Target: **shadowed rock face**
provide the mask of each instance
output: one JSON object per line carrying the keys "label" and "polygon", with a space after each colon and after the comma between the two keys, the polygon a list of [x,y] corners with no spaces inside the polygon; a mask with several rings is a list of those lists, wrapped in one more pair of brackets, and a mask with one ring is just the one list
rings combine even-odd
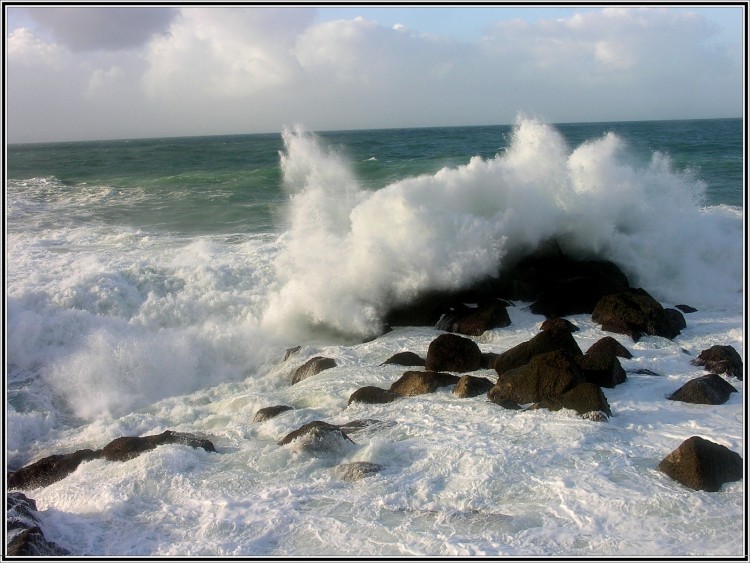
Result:
{"label": "shadowed rock face", "polygon": [[57,556],[68,555],[71,553],[53,542],[48,541],[41,530],[39,520],[36,515],[37,509],[35,501],[19,492],[7,493],[7,508],[6,519],[8,535],[7,555],[12,557],[21,556]]}
{"label": "shadowed rock face", "polygon": [[707,349],[702,351],[697,358],[690,363],[697,366],[702,366],[708,371],[718,374],[725,373],[740,380],[743,380],[743,363],[739,354],[732,346],[720,345],[715,345]]}
{"label": "shadowed rock face", "polygon": [[501,375],[509,370],[521,367],[530,362],[535,356],[559,350],[565,350],[572,356],[582,355],[580,348],[568,328],[554,327],[541,332],[528,341],[519,344],[500,354],[495,358],[493,366],[497,373]]}
{"label": "shadowed rock face", "polygon": [[592,314],[592,320],[601,325],[603,330],[628,335],[636,342],[644,335],[660,336],[671,339],[680,334],[680,330],[676,325],[675,317],[682,314],[676,310],[672,313],[667,313],[664,308],[643,289],[630,289],[625,292],[605,296],[597,303]]}
{"label": "shadowed rock face", "polygon": [[509,326],[511,321],[507,311],[506,301],[496,300],[491,302],[481,304],[475,308],[465,306],[457,307],[445,315],[438,322],[435,327],[440,330],[473,336],[478,336],[491,329]]}
{"label": "shadowed rock face", "polygon": [[732,392],[738,392],[736,388],[724,380],[721,376],[714,374],[709,374],[689,381],[668,397],[669,400],[698,404],[706,404],[715,405],[722,404],[728,400]]}
{"label": "shadowed rock face", "polygon": [[743,475],[743,462],[741,456],[724,446],[697,436],[693,436],[684,441],[679,447],[664,458],[658,465],[657,469],[691,489],[712,492],[719,491],[724,483],[740,480]]}
{"label": "shadowed rock face", "polygon": [[575,410],[579,415],[596,420],[603,421],[612,415],[610,407],[607,400],[599,386],[588,382],[577,385],[568,391],[559,396],[546,399],[534,405],[532,408],[545,408],[551,410],[568,409]]}
{"label": "shadowed rock face", "polygon": [[478,377],[466,374],[460,378],[453,392],[457,396],[463,398],[470,398],[485,394],[494,386],[493,382],[486,378],[482,377]]}
{"label": "shadowed rock face", "polygon": [[481,363],[481,352],[478,346],[473,340],[449,333],[440,335],[429,344],[427,355],[425,369],[429,371],[447,371],[463,373],[480,369]]}
{"label": "shadowed rock face", "polygon": [[633,357],[632,353],[614,338],[610,336],[607,336],[602,338],[595,343],[587,350],[587,354],[602,354],[620,357],[626,359],[630,359]]}

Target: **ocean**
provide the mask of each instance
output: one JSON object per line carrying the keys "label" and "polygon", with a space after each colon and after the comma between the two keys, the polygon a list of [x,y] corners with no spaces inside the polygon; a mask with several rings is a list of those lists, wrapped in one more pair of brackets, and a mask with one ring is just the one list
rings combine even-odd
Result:
{"label": "ocean", "polygon": [[[36,501],[45,537],[79,556],[348,556],[729,556],[747,553],[745,480],[727,483],[717,492],[692,491],[656,470],[658,462],[693,434],[712,440],[746,457],[744,382],[727,378],[737,390],[724,405],[694,405],[665,399],[682,384],[705,373],[689,361],[714,344],[731,345],[745,358],[745,211],[742,119],[558,124],[520,117],[514,125],[327,132],[313,133],[296,126],[277,134],[9,145],[6,156],[6,470],[14,470],[45,456],[101,447],[117,437],[151,435],[168,429],[209,438],[218,451],[163,445],[124,463],[91,460],[57,483],[23,492]],[[407,368],[381,363],[405,349],[423,356],[440,331],[430,327],[397,327],[381,335],[385,312],[432,290],[456,290],[498,272],[512,258],[532,251],[552,237],[573,257],[611,260],[665,306],[692,305],[686,328],[673,340],[649,335],[638,341],[604,331],[585,314],[567,317],[581,329],[573,335],[583,351],[605,335],[613,336],[634,355],[621,361],[629,379],[605,393],[613,414],[606,422],[583,419],[571,411],[507,410],[481,397],[457,399],[450,388],[385,404],[346,403],[353,390],[369,385],[388,388]],[[351,441],[316,456],[294,445],[276,445],[287,433],[314,419],[339,424],[362,418],[383,422],[351,433]],[[512,325],[473,337],[483,352],[501,352],[533,337],[544,319],[518,301],[508,309]],[[293,369],[316,355],[335,359],[337,366],[290,386]],[[383,471],[352,483],[338,477],[335,467],[355,460],[380,464]],[[264,422],[252,422],[257,409],[282,404],[294,408]],[[645,367],[659,376],[637,374]],[[495,378],[492,369],[475,374]]]}

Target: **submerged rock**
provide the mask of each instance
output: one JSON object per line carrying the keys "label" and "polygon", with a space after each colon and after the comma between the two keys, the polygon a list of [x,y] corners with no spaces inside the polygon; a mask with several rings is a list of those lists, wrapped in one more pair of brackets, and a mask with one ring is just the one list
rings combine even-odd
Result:
{"label": "submerged rock", "polygon": [[303,449],[309,453],[324,453],[334,451],[338,451],[343,446],[354,443],[342,429],[335,425],[330,424],[323,421],[312,421],[293,431],[288,434],[277,443],[281,446],[296,442]]}
{"label": "submerged rock", "polygon": [[429,371],[447,371],[463,373],[480,369],[481,363],[481,352],[478,346],[473,340],[459,336],[455,334],[448,333],[439,336],[431,342],[428,348],[425,369]]}
{"label": "submerged rock", "polygon": [[725,403],[729,398],[730,394],[734,392],[738,392],[736,388],[727,382],[720,376],[716,374],[710,374],[690,380],[667,398],[670,400],[696,404],[703,404],[716,405]]}
{"label": "submerged rock", "polygon": [[285,405],[276,405],[262,408],[257,411],[254,416],[252,422],[255,423],[263,422],[270,419],[275,417],[282,413],[293,409],[293,407]]}
{"label": "submerged rock", "polygon": [[432,393],[440,387],[456,384],[460,378],[452,374],[432,371],[407,371],[395,382],[391,386],[390,391],[402,396],[414,396],[422,394]]}
{"label": "submerged rock", "polygon": [[692,360],[691,364],[697,366],[702,366],[708,371],[718,374],[725,373],[740,380],[743,380],[743,363],[739,354],[732,346],[724,345],[714,345],[700,353],[697,359]]}
{"label": "submerged rock", "polygon": [[401,395],[390,390],[388,390],[374,386],[366,386],[355,391],[349,398],[348,403],[357,402],[372,404],[382,404],[391,402],[401,397]]}
{"label": "submerged rock", "polygon": [[724,483],[741,480],[743,476],[743,462],[740,455],[726,447],[698,436],[694,436],[684,441],[679,447],[668,455],[658,464],[657,469],[691,489],[712,492],[719,491]]}
{"label": "submerged rock", "polygon": [[371,476],[383,470],[383,466],[375,463],[360,461],[338,465],[334,470],[334,473],[336,477],[342,480],[351,482],[359,480],[366,477]]}
{"label": "submerged rock", "polygon": [[297,368],[293,375],[291,383],[293,385],[307,378],[318,374],[323,371],[337,366],[337,365],[334,359],[318,356],[312,358]]}
{"label": "submerged rock", "polygon": [[425,367],[425,360],[415,353],[410,351],[405,351],[394,354],[380,365],[397,365],[409,367]]}

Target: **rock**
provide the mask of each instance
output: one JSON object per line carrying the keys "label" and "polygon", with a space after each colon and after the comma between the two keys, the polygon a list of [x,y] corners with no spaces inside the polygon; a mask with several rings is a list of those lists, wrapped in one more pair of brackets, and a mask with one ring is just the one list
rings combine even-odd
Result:
{"label": "rock", "polygon": [[425,367],[425,360],[415,353],[408,351],[403,351],[395,354],[380,365],[397,365],[409,367]]}
{"label": "rock", "polygon": [[672,308],[665,308],[664,311],[665,312],[670,329],[675,335],[680,334],[681,331],[687,327],[687,324],[684,317],[680,311],[676,309]]}
{"label": "rock", "polygon": [[387,426],[388,424],[376,419],[359,419],[357,420],[353,420],[343,424],[335,425],[343,431],[348,434],[357,432],[372,426]]}
{"label": "rock", "polygon": [[566,319],[558,317],[547,319],[541,324],[540,329],[541,331],[548,330],[555,328],[567,330],[572,333],[581,330],[570,321]]}
{"label": "rock", "polygon": [[6,521],[7,529],[6,545],[7,555],[12,557],[25,556],[55,556],[68,555],[71,553],[53,542],[47,540],[41,528],[41,524],[37,516],[37,507],[35,501],[19,492],[13,492],[6,495],[7,503]]}
{"label": "rock", "polygon": [[345,432],[335,425],[330,424],[323,421],[313,421],[291,432],[278,442],[278,446],[289,444],[295,441],[299,444],[301,448],[309,453],[324,453],[333,451],[337,451],[348,444],[354,443]]}
{"label": "rock", "polygon": [[384,466],[375,463],[360,461],[337,465],[334,471],[336,477],[342,480],[352,482],[375,474],[383,470]]}
{"label": "rock", "polygon": [[262,408],[257,411],[254,416],[252,422],[255,423],[263,422],[270,419],[275,417],[282,413],[293,409],[293,407],[284,405],[276,405]]}
{"label": "rock", "polygon": [[680,331],[676,329],[672,315],[666,313],[664,308],[643,289],[631,289],[625,292],[605,296],[597,303],[592,314],[592,320],[601,326],[602,330],[629,335],[636,343],[644,334],[664,337],[671,339],[678,335]]}
{"label": "rock", "polygon": [[89,449],[84,449],[68,454],[52,455],[41,459],[18,470],[8,474],[8,488],[13,489],[30,489],[47,486],[64,478],[76,470],[80,463],[98,458],[102,456],[101,450],[96,451]]}
{"label": "rock", "polygon": [[691,306],[683,304],[679,304],[681,305],[677,305],[674,307],[684,313],[692,313],[697,312],[697,309]]}
{"label": "rock", "polygon": [[741,480],[743,476],[743,462],[740,455],[726,447],[698,436],[694,436],[684,441],[679,447],[668,455],[658,464],[657,469],[691,489],[712,492],[719,491],[724,483]]}
{"label": "rock", "polygon": [[630,373],[638,375],[661,376],[662,375],[646,368],[638,368],[640,369],[633,370],[628,373]]}
{"label": "rock", "polygon": [[215,448],[209,440],[200,438],[192,434],[175,432],[170,430],[167,430],[160,434],[140,437],[121,437],[114,440],[105,446],[101,451],[104,458],[110,461],[127,461],[147,451],[154,449],[159,445],[172,444],[181,444],[188,445],[194,448],[201,448],[210,452],[216,452]]}
{"label": "rock", "polygon": [[581,416],[587,418],[597,421],[606,421],[608,417],[612,416],[611,410],[607,400],[604,394],[599,386],[592,383],[585,382],[578,385],[558,396],[554,397],[550,397],[535,404],[530,408],[545,408],[555,411],[563,408],[574,410]]}
{"label": "rock", "polygon": [[494,386],[493,382],[486,378],[482,377],[478,377],[466,374],[459,379],[453,392],[457,396],[463,398],[470,398],[485,394]]}
{"label": "rock", "polygon": [[475,308],[468,307],[464,305],[455,309],[441,318],[435,326],[439,330],[473,336],[478,336],[491,329],[509,326],[511,321],[507,311],[507,302],[500,300],[496,300],[491,302],[482,304]]}
{"label": "rock", "polygon": [[671,400],[689,403],[715,405],[722,404],[726,402],[732,392],[737,392],[736,388],[724,380],[721,376],[714,374],[710,374],[690,380],[667,398]]}
{"label": "rock", "polygon": [[587,354],[603,354],[620,357],[627,359],[631,359],[633,357],[632,353],[614,338],[610,336],[606,336],[596,342],[587,350]]}
{"label": "rock", "polygon": [[625,382],[627,378],[626,373],[616,356],[610,355],[604,352],[598,353],[596,351],[575,358],[576,362],[583,372],[586,381],[602,387],[614,388],[617,385]]}
{"label": "rock", "polygon": [[697,359],[692,360],[691,364],[697,366],[702,366],[708,371],[718,374],[725,373],[740,380],[743,380],[743,363],[739,354],[732,346],[724,345],[714,345],[700,353]]}
{"label": "rock", "polygon": [[422,394],[432,393],[439,387],[455,384],[459,381],[459,377],[451,374],[432,371],[407,371],[395,382],[394,382],[389,390],[402,396],[414,396]]}
{"label": "rock", "polygon": [[291,384],[293,385],[307,378],[315,375],[327,369],[336,367],[336,363],[334,359],[319,356],[312,358],[297,368],[294,373]]}
{"label": "rock", "polygon": [[295,354],[301,350],[301,346],[295,346],[297,347],[288,348],[283,359],[283,362],[286,362],[291,356]]}
{"label": "rock", "polygon": [[366,386],[357,390],[349,397],[348,404],[355,402],[359,402],[371,404],[380,404],[392,402],[401,397],[402,396],[389,390],[373,386]]}
{"label": "rock", "polygon": [[520,404],[535,403],[551,397],[557,397],[577,385],[585,382],[584,375],[571,354],[563,349],[537,355],[525,365],[506,371],[500,375],[496,383],[488,393],[488,398],[493,402],[498,404],[508,400]]}
{"label": "rock", "polygon": [[473,340],[459,336],[455,334],[448,333],[439,336],[431,342],[428,348],[425,369],[429,371],[447,371],[463,373],[478,370],[481,365],[481,352],[478,346]]}
{"label": "rock", "polygon": [[54,455],[43,458],[8,475],[8,486],[12,489],[26,489],[46,486],[62,479],[77,469],[81,462],[102,458],[111,461],[125,461],[133,458],[144,452],[165,444],[182,444],[212,452],[216,451],[213,445],[210,441],[188,433],[182,433],[166,430],[162,434],[140,437],[122,437],[114,440],[101,449],[96,451],[88,449],[79,450],[70,454]]}
{"label": "rock", "polygon": [[390,326],[433,326],[438,322],[447,306],[446,303],[453,298],[450,293],[446,292],[431,291],[422,295],[408,303],[399,305],[391,308],[385,315],[384,322]]}
{"label": "rock", "polygon": [[489,352],[482,352],[480,358],[480,369],[494,369],[494,365],[495,361],[500,354]]}
{"label": "rock", "polygon": [[582,355],[580,348],[569,330],[557,327],[553,327],[548,330],[542,331],[529,340],[511,348],[498,356],[495,360],[493,367],[499,375],[509,370],[520,367],[528,363],[533,358],[538,355],[562,349],[567,351],[573,356]]}

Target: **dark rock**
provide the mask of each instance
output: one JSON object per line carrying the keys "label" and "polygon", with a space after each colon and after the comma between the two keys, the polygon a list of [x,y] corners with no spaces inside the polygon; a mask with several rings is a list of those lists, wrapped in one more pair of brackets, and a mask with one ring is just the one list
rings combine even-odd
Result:
{"label": "dark rock", "polygon": [[288,348],[283,359],[285,363],[291,356],[295,354],[301,350],[301,346],[295,346],[297,347]]}
{"label": "dark rock", "polygon": [[375,419],[359,419],[357,420],[353,420],[343,424],[335,425],[347,434],[351,433],[355,433],[364,429],[374,426],[383,426],[387,424],[379,420]]}
{"label": "dark rock", "polygon": [[692,313],[697,312],[697,309],[691,306],[683,304],[679,304],[681,305],[677,305],[674,307],[684,313]]}
{"label": "dark rock", "polygon": [[587,354],[574,358],[583,372],[586,381],[602,387],[614,388],[617,385],[626,381],[627,376],[618,359],[614,356],[603,352],[599,353],[595,353],[588,352]]}
{"label": "dark rock", "polygon": [[569,330],[553,327],[548,330],[542,331],[529,340],[511,348],[496,358],[493,366],[498,374],[520,367],[526,364],[537,355],[559,350],[564,350],[574,356],[583,354]]}
{"label": "dark rock", "polygon": [[592,383],[587,382],[578,385],[558,396],[550,397],[535,404],[530,408],[544,408],[555,411],[564,408],[574,410],[581,416],[587,418],[598,421],[604,421],[612,415],[610,407],[606,398],[600,387]]}
{"label": "dark rock", "polygon": [[434,327],[440,330],[474,336],[478,336],[491,329],[509,326],[511,321],[506,308],[506,302],[498,299],[492,302],[481,304],[475,308],[468,307],[464,305],[443,316]]}
{"label": "dark rock", "polygon": [[627,359],[631,359],[633,357],[632,353],[614,338],[610,336],[607,336],[602,338],[595,343],[587,350],[587,354],[603,354],[620,357]]}
{"label": "dark rock", "polygon": [[291,432],[278,442],[278,445],[284,445],[289,444],[294,441],[298,441],[304,450],[310,453],[320,453],[339,450],[342,445],[354,443],[345,432],[335,425],[330,424],[323,421],[313,421]]}
{"label": "dark rock", "polygon": [[397,365],[411,367],[425,367],[425,360],[415,353],[410,351],[403,351],[395,354],[380,365]]}
{"label": "dark rock", "polygon": [[482,377],[478,377],[466,374],[459,379],[453,392],[457,396],[463,398],[470,398],[485,394],[494,386],[493,382],[486,378]]}
{"label": "dark rock", "polygon": [[425,369],[429,371],[447,371],[463,373],[478,370],[481,365],[481,352],[478,346],[473,340],[449,333],[439,336],[431,342],[428,348]]}
{"label": "dark rock", "polygon": [[691,361],[691,365],[702,366],[708,371],[718,374],[725,373],[740,380],[743,380],[743,363],[739,354],[732,346],[724,345],[714,345],[700,353],[697,359]]}
{"label": "dark rock", "polygon": [[662,306],[643,289],[631,289],[627,291],[617,294],[608,295],[599,300],[592,314],[592,320],[601,325],[603,330],[628,335],[636,342],[645,334],[664,337],[671,339],[679,334],[670,317]]}
{"label": "dark rock", "polygon": [[660,376],[662,375],[646,368],[640,368],[635,370],[629,372],[629,373],[639,375]]}
{"label": "dark rock", "polygon": [[721,376],[714,374],[709,374],[689,381],[668,397],[669,400],[679,401],[689,403],[715,405],[722,404],[726,402],[732,392],[737,392],[737,389],[727,382]]}
{"label": "dark rock", "polygon": [[511,410],[523,410],[523,407],[517,403],[509,399],[502,399],[498,398],[493,400],[489,395],[492,389],[488,393],[488,398],[492,402],[506,409]]}
{"label": "dark rock", "polygon": [[297,368],[294,373],[291,384],[293,385],[307,378],[315,375],[327,369],[336,367],[336,363],[334,359],[317,356],[317,357],[312,358]]}
{"label": "dark rock", "polygon": [[70,555],[70,552],[53,542],[48,541],[39,527],[35,526],[33,527],[24,529],[14,535],[7,545],[7,555],[12,557],[23,556],[61,556]]}
{"label": "dark rock", "polygon": [[440,387],[456,384],[460,377],[451,374],[432,371],[407,371],[397,381],[392,384],[390,390],[395,393],[402,396],[412,396],[434,392]]}
{"label": "dark rock", "polygon": [[254,423],[264,422],[265,421],[275,417],[282,413],[293,409],[293,407],[284,405],[274,405],[276,406],[265,407],[260,409],[256,412],[252,421]]}
{"label": "dark rock", "polygon": [[382,471],[384,467],[381,465],[369,462],[359,461],[338,465],[334,471],[336,477],[345,481],[355,481],[373,475]]}
{"label": "dark rock", "polygon": [[579,384],[585,382],[584,376],[571,353],[562,350],[536,355],[526,364],[520,367],[509,370],[500,375],[496,384],[488,393],[488,398],[493,402],[499,404],[503,401],[509,400],[519,404],[534,403],[552,397],[558,396]]}
{"label": "dark rock", "polygon": [[694,435],[685,441],[658,464],[657,469],[691,489],[712,492],[719,491],[724,483],[741,480],[743,476],[743,462],[741,456],[724,446]]}
{"label": "dark rock", "polygon": [[491,352],[482,352],[480,358],[480,369],[494,369],[494,364],[499,354]]}
{"label": "dark rock", "polygon": [[585,262],[571,262],[569,267],[575,270],[563,278],[566,272],[551,275],[558,277],[551,277],[538,299],[529,307],[533,313],[543,315],[548,318],[561,317],[574,314],[592,313],[598,301],[603,297],[607,295],[624,291],[630,288],[627,279],[613,263],[606,262],[583,261]]}
{"label": "dark rock", "polygon": [[366,386],[357,390],[349,397],[348,404],[355,402],[359,402],[371,404],[380,404],[392,402],[401,397],[402,396],[389,390],[373,386]]}
{"label": "dark rock", "polygon": [[104,458],[110,461],[126,461],[155,448],[160,445],[171,444],[179,444],[188,445],[194,448],[201,448],[210,452],[216,452],[215,448],[209,440],[201,438],[189,433],[180,433],[169,430],[167,430],[160,434],[140,437],[121,437],[114,440],[105,446],[101,451]]}
{"label": "dark rock", "polygon": [[447,292],[430,291],[408,303],[393,307],[385,316],[384,322],[391,326],[433,326],[438,322],[447,306],[446,303],[454,298]]}
{"label": "dark rock", "polygon": [[96,451],[89,449],[83,449],[69,454],[53,455],[43,458],[18,470],[8,474],[8,488],[13,489],[29,489],[47,486],[64,478],[76,470],[80,463],[98,458],[102,456],[101,450]]}
{"label": "dark rock", "polygon": [[665,308],[664,310],[671,330],[675,335],[680,334],[681,331],[687,327],[687,324],[683,315],[679,310],[672,308]]}
{"label": "dark rock", "polygon": [[566,319],[558,317],[546,319],[541,325],[539,330],[549,330],[554,328],[567,330],[572,333],[581,330],[570,321]]}

